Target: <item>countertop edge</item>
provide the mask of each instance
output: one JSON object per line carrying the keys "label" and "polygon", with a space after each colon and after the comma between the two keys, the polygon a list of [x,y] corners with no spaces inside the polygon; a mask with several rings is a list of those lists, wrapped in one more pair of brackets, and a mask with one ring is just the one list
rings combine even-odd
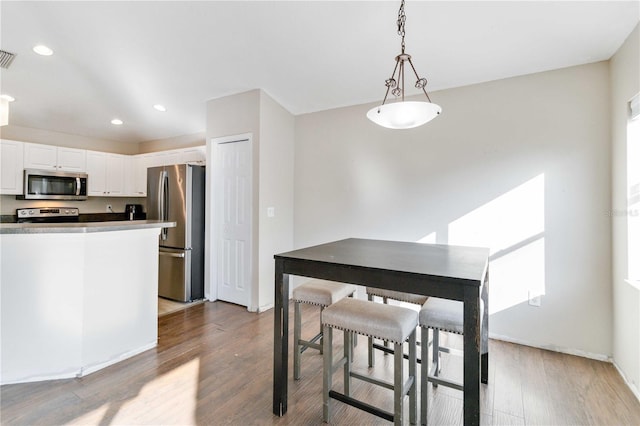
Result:
{"label": "countertop edge", "polygon": [[132,221],[87,222],[61,223],[32,223],[0,224],[0,235],[15,234],[41,234],[64,233],[90,233],[157,228],[162,228],[175,227],[177,222],[171,222],[152,220],[136,220]]}

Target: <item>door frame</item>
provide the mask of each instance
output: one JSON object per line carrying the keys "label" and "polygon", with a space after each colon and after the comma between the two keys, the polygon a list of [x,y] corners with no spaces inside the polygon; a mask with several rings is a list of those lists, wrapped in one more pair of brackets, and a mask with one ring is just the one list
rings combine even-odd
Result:
{"label": "door frame", "polygon": [[219,248],[217,243],[217,239],[221,231],[222,221],[217,213],[216,202],[221,195],[221,191],[217,184],[215,168],[218,157],[218,146],[224,144],[248,141],[250,154],[250,164],[249,177],[251,200],[248,207],[250,220],[249,224],[251,237],[249,241],[250,245],[249,250],[250,255],[249,264],[249,282],[247,306],[248,311],[256,311],[257,307],[253,303],[255,269],[253,264],[254,254],[254,235],[253,231],[254,193],[253,177],[254,173],[253,166],[254,162],[253,149],[253,133],[245,133],[228,136],[208,139],[206,143],[207,161],[208,169],[207,173],[205,236],[205,298],[210,301],[218,300],[218,281],[217,277]]}

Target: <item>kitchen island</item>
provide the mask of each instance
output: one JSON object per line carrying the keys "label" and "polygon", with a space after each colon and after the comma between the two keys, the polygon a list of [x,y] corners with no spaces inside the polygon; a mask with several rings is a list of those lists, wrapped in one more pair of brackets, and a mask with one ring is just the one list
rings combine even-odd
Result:
{"label": "kitchen island", "polygon": [[157,343],[158,236],[161,228],[175,226],[174,222],[140,221],[38,224],[0,224],[0,361],[0,384],[56,379],[82,376],[154,347]]}

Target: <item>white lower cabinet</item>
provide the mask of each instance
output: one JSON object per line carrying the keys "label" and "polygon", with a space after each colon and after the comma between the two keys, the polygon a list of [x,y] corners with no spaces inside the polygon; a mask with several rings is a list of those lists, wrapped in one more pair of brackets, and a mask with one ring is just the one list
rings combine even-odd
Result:
{"label": "white lower cabinet", "polygon": [[125,160],[127,156],[122,155],[92,151],[87,151],[88,196],[125,196]]}

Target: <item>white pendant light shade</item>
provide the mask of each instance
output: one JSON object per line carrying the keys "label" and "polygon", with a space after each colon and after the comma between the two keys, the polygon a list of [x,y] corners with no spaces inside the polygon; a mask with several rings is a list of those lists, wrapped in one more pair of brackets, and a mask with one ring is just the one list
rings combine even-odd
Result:
{"label": "white pendant light shade", "polygon": [[367,116],[370,120],[379,125],[391,129],[408,129],[420,126],[430,121],[441,113],[442,109],[439,105],[429,102],[413,102],[407,101],[405,102],[398,102],[387,104],[377,106],[368,111]]}

